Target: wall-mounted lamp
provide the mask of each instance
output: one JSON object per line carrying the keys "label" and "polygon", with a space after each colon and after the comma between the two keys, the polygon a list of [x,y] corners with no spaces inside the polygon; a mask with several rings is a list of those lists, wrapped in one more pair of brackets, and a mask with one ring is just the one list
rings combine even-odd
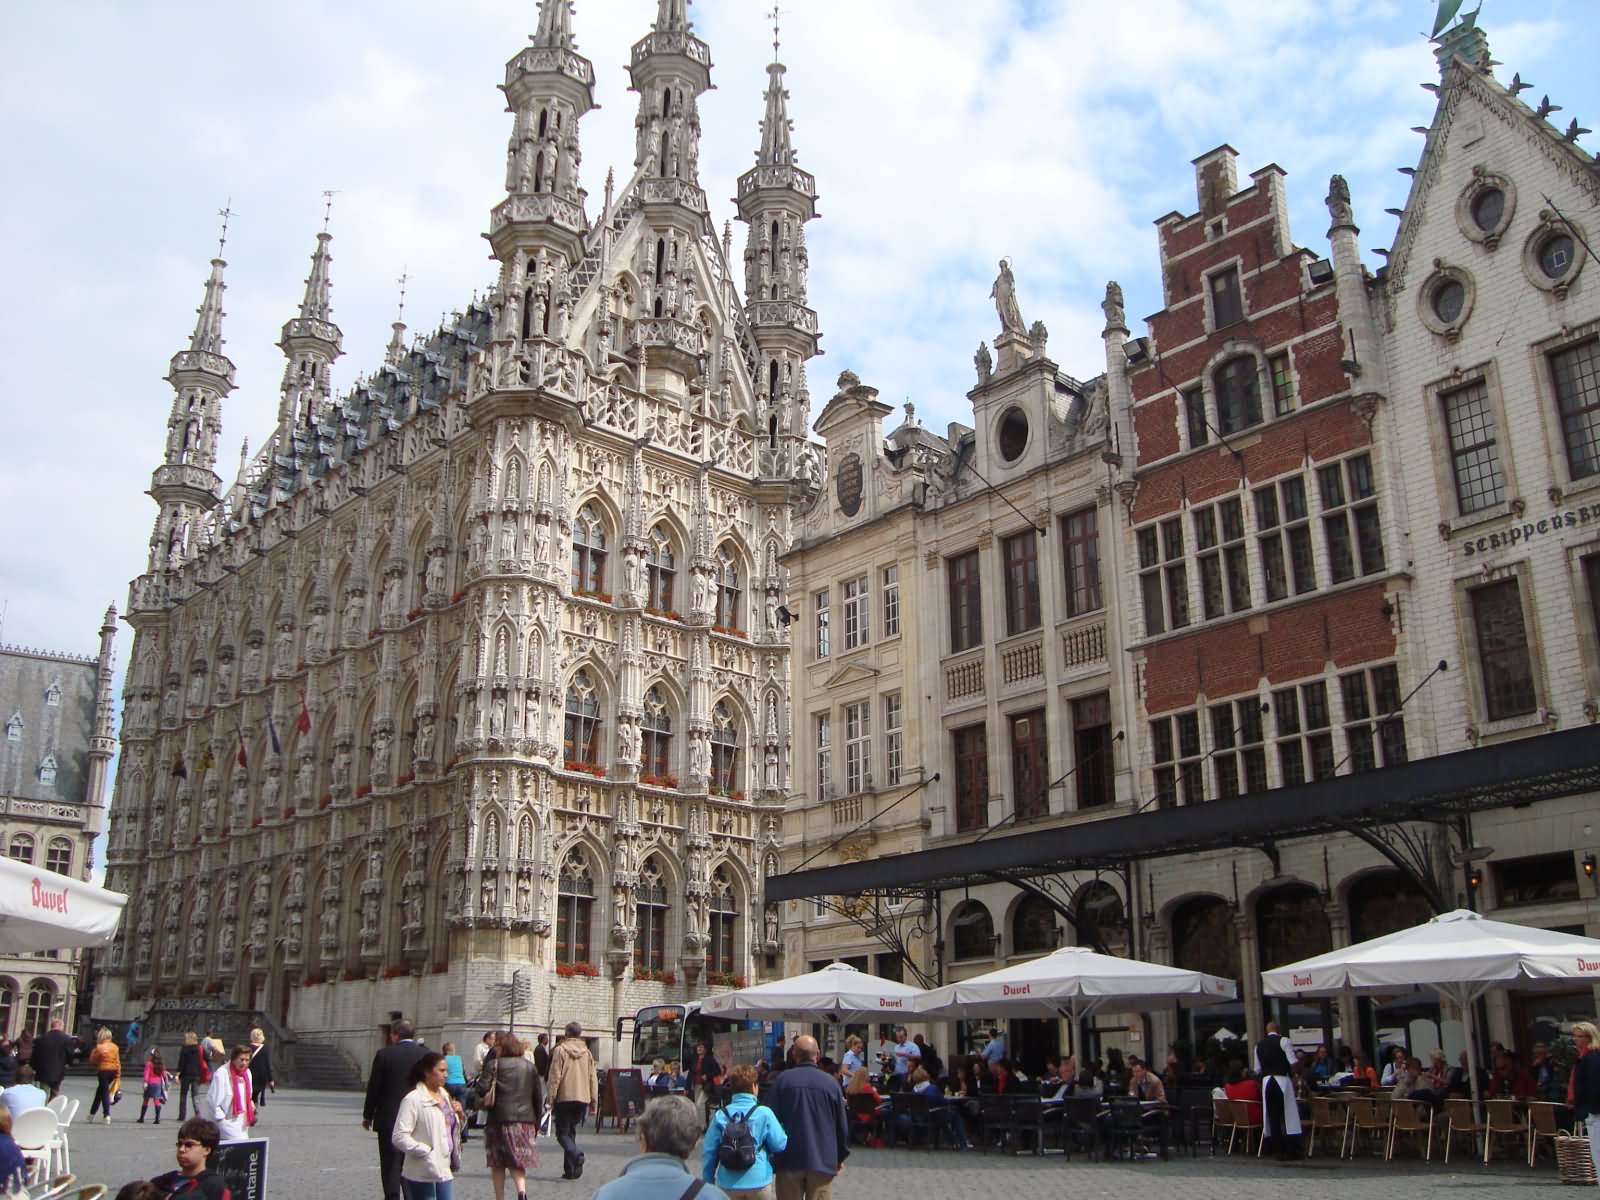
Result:
{"label": "wall-mounted lamp", "polygon": [[1478,891],[1482,883],[1482,873],[1481,868],[1474,864],[1469,864],[1467,869],[1466,880],[1469,891],[1474,893]]}
{"label": "wall-mounted lamp", "polygon": [[1308,268],[1308,275],[1310,283],[1314,287],[1321,286],[1333,281],[1334,276],[1334,267],[1328,259],[1319,259],[1312,262]]}
{"label": "wall-mounted lamp", "polygon": [[1146,361],[1150,356],[1150,341],[1148,337],[1138,337],[1124,343],[1123,348],[1126,360],[1131,366]]}
{"label": "wall-mounted lamp", "polygon": [[1581,862],[1582,869],[1586,877],[1592,879],[1595,875],[1597,863],[1596,855],[1592,852],[1585,855]]}

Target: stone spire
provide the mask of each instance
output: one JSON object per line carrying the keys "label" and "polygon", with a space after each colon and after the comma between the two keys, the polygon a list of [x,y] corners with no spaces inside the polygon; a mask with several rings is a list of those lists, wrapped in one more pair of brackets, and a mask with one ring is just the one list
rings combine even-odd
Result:
{"label": "stone spire", "polygon": [[[87,831],[93,838],[103,833],[105,826],[105,789],[110,762],[116,751],[115,706],[113,687],[114,655],[113,644],[117,630],[117,609],[112,605],[106,610],[100,631],[100,651],[98,656],[95,716],[88,755],[89,764],[85,798],[88,819]],[[87,868],[93,865],[93,841],[83,877],[89,876]]]}
{"label": "stone spire", "polygon": [[692,29],[687,10],[690,0],[658,0],[658,16],[653,28],[656,32],[688,32]]}
{"label": "stone spire", "polygon": [[532,38],[533,45],[540,47],[552,47],[568,50],[576,48],[571,29],[571,17],[573,6],[570,0],[539,0],[537,29]]}
{"label": "stone spire", "polygon": [[798,166],[791,140],[784,66],[778,59],[779,44],[774,16],[774,61],[768,68],[765,115],[760,124],[762,136],[754,167],[739,178],[736,201],[740,218],[750,226],[745,253],[745,315],[757,348],[758,420],[763,433],[762,475],[781,476],[791,472],[809,423],[809,397],[804,386],[806,361],[818,353],[817,316],[807,305],[808,252],[803,227],[816,217],[816,179]]}
{"label": "stone spire", "polygon": [[279,415],[274,456],[280,469],[279,488],[289,489],[298,463],[294,440],[296,429],[310,426],[331,408],[331,364],[342,355],[342,331],[331,321],[331,235],[325,228],[318,233],[298,315],[284,323],[278,345],[287,359],[281,386]]}
{"label": "stone spire", "polygon": [[698,194],[698,162],[700,131],[698,97],[710,88],[711,61],[709,47],[693,33],[687,14],[687,0],[659,0],[658,17],[650,33],[633,45],[629,70],[633,88],[641,96],[636,121],[636,165],[646,177],[678,180],[682,185],[677,202],[705,211],[704,194]]}
{"label": "stone spire", "polygon": [[218,504],[220,480],[215,472],[222,398],[234,389],[234,364],[221,353],[225,260],[214,257],[189,348],[174,355],[166,378],[174,390],[163,463],[153,473],[150,494],[161,508],[151,538],[148,571],[176,570],[199,546],[199,517]]}

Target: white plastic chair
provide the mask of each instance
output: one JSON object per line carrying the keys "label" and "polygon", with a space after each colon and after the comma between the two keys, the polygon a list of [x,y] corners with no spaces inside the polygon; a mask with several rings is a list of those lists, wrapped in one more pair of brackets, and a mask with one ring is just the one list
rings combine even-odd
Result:
{"label": "white plastic chair", "polygon": [[58,1173],[71,1173],[70,1160],[69,1129],[82,1104],[80,1099],[61,1096],[57,1098],[66,1102],[58,1110],[58,1128],[56,1141],[53,1147],[56,1153],[56,1161],[50,1170]]}
{"label": "white plastic chair", "polygon": [[38,1178],[49,1172],[52,1160],[57,1150],[59,1123],[56,1112],[48,1107],[40,1107],[23,1112],[14,1119],[12,1136],[25,1161],[30,1164],[37,1164]]}
{"label": "white plastic chair", "polygon": [[45,1107],[49,1108],[57,1113],[58,1117],[64,1115],[67,1107],[70,1102],[70,1098],[66,1094],[62,1093],[46,1102]]}

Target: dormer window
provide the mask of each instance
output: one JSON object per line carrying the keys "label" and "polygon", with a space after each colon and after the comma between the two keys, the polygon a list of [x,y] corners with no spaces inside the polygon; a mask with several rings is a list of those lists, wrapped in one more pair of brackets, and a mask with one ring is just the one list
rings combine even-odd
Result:
{"label": "dormer window", "polygon": [[58,681],[52,681],[48,687],[45,694],[45,702],[48,707],[59,707],[61,703],[62,690]]}
{"label": "dormer window", "polygon": [[5,726],[6,739],[13,742],[21,740],[24,727],[24,722],[19,712],[14,712],[8,720]]}
{"label": "dormer window", "polygon": [[1238,268],[1229,268],[1209,276],[1209,287],[1212,305],[1213,329],[1220,329],[1238,323],[1244,316]]}
{"label": "dormer window", "polygon": [[47,754],[41,761],[38,768],[38,777],[41,784],[46,785],[54,785],[57,771],[57,762],[54,754]]}

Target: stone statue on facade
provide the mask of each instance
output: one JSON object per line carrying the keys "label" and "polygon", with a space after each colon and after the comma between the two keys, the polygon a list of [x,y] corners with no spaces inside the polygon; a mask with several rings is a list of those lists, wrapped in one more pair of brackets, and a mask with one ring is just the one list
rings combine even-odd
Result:
{"label": "stone statue on facade", "polygon": [[1331,220],[1335,224],[1347,224],[1353,222],[1353,209],[1349,187],[1345,178],[1339,174],[1335,174],[1330,177],[1329,191],[1325,200]]}
{"label": "stone statue on facade", "polygon": [[1002,258],[999,262],[999,273],[991,289],[991,297],[995,302],[1003,332],[1024,335],[1026,327],[1017,301],[1014,276],[1007,260]]}
{"label": "stone statue on facade", "polygon": [[974,356],[974,361],[977,373],[977,380],[980,385],[989,382],[993,374],[993,361],[991,353],[986,342],[981,342]]}
{"label": "stone statue on facade", "polygon": [[1106,286],[1105,297],[1101,305],[1105,318],[1107,329],[1126,328],[1126,321],[1123,292],[1119,282],[1109,281]]}

